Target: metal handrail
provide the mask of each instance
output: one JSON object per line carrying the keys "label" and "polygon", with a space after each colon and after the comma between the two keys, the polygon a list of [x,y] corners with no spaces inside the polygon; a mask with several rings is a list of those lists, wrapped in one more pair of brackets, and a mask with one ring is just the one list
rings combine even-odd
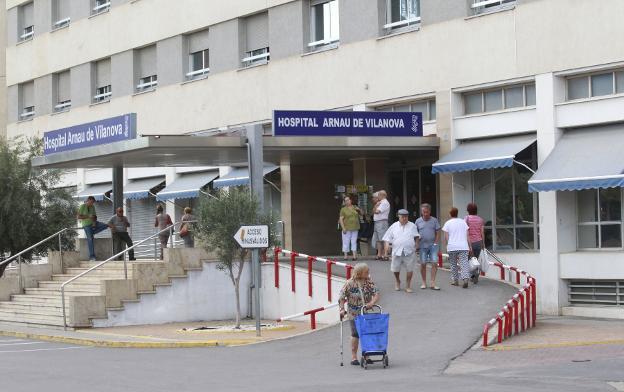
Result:
{"label": "metal handrail", "polygon": [[[68,328],[67,327],[65,301],[65,286],[71,283],[94,270],[124,254],[130,250],[159,235],[164,232],[169,231],[172,236],[175,226],[187,223],[194,223],[198,221],[178,221],[167,227],[138,242],[132,246],[127,248],[83,272],[73,277],[61,284],[61,297],[63,317],[64,329]],[[127,266],[127,262],[124,256],[123,262],[124,264],[124,276],[126,280],[128,279]]]}
{"label": "metal handrail", "polygon": [[39,246],[53,238],[57,236],[59,237],[59,251],[61,251],[61,234],[68,230],[77,230],[81,228],[69,227],[61,230],[55,233],[35,244],[24,250],[23,250],[16,254],[1,262],[0,261],[0,266],[8,263],[19,257],[23,254]]}

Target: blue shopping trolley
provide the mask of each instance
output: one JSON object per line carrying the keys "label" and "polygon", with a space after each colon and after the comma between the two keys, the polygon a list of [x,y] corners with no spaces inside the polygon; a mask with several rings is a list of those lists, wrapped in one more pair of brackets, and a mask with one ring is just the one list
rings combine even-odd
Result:
{"label": "blue shopping trolley", "polygon": [[[368,364],[376,362],[382,362],[385,369],[389,363],[387,352],[388,337],[389,315],[382,313],[382,308],[375,304],[372,309],[377,311],[367,313],[365,305],[362,307],[360,315],[355,318],[355,323],[359,337],[362,355],[361,366],[366,370]],[[381,356],[381,359],[374,359],[370,357],[378,357]]]}

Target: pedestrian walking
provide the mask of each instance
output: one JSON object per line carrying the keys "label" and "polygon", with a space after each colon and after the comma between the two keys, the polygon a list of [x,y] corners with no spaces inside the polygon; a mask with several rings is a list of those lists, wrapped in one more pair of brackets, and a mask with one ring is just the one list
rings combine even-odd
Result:
{"label": "pedestrian walking", "polygon": [[[484,239],[485,238],[484,229],[485,221],[479,216],[477,214],[478,209],[476,203],[469,203],[467,206],[468,215],[465,217],[465,221],[468,226],[468,236],[470,244],[470,248],[473,256],[479,258],[481,250],[485,248]],[[481,268],[477,268],[471,275],[471,280],[477,285]]]}
{"label": "pedestrian walking", "polygon": [[[122,251],[124,244],[129,248],[133,247],[133,243],[127,231],[131,224],[125,215],[122,207],[117,207],[116,214],[111,217],[108,222],[108,226],[111,230],[113,239],[114,252],[116,254]],[[129,260],[135,260],[134,249],[128,250]],[[122,254],[117,257],[117,260],[123,260],[124,256]]]}
{"label": "pedestrian walking", "polygon": [[421,289],[427,289],[427,264],[431,265],[431,282],[429,287],[434,290],[441,290],[436,284],[437,262],[439,247],[440,233],[441,225],[436,217],[431,216],[431,205],[427,203],[423,203],[420,207],[421,215],[415,222],[417,228],[420,235],[419,248],[419,260],[421,276],[422,280]]}
{"label": "pedestrian walking", "polygon": [[85,202],[80,206],[76,217],[80,220],[85,234],[87,242],[90,262],[96,260],[94,241],[95,234],[107,229],[107,225],[101,222],[97,221],[97,216],[94,204],[96,199],[92,196],[88,196]]}
{"label": "pedestrian walking", "polygon": [[[163,205],[158,205],[157,207],[154,227],[157,227],[159,232],[172,225],[173,223],[168,213],[164,213]],[[164,231],[159,234],[159,239],[161,247],[160,259],[163,260],[164,258],[164,247],[166,249],[170,234],[170,231]]]}
{"label": "pedestrian walking", "polygon": [[[355,319],[360,313],[363,306],[370,310],[379,300],[379,291],[370,277],[368,264],[364,263],[357,263],[352,272],[352,276],[344,285],[339,294],[339,301],[340,316],[341,320],[346,316],[351,328],[351,349],[352,357],[351,364],[358,366],[360,365],[357,354],[359,343],[359,337],[355,323]],[[344,303],[347,303],[347,310],[344,309]]]}
{"label": "pedestrian walking", "polygon": [[470,275],[469,258],[468,227],[464,220],[458,218],[458,208],[452,207],[449,213],[451,219],[446,222],[442,228],[449,255],[449,262],[451,266],[451,285],[457,286],[460,278],[463,282],[463,288],[467,288]]}
{"label": "pedestrian walking", "polygon": [[362,211],[357,207],[353,205],[351,197],[347,196],[344,197],[344,206],[340,209],[339,222],[342,232],[342,251],[346,260],[348,260],[348,254],[350,250],[353,256],[353,260],[357,261],[357,246],[358,234],[360,227],[359,217]]}
{"label": "pedestrian walking", "polygon": [[181,221],[186,222],[181,225],[179,233],[183,240],[186,248],[194,248],[194,241],[193,224],[188,222],[194,222],[196,219],[194,215],[192,215],[192,211],[191,207],[186,207],[184,210],[185,214],[182,216]]}
{"label": "pedestrian walking", "polygon": [[388,261],[387,248],[384,243],[383,239],[389,226],[388,220],[390,209],[390,204],[387,199],[387,193],[383,190],[377,191],[377,201],[373,207],[374,235],[376,236],[377,240],[376,244],[377,250],[376,260],[381,260]]}
{"label": "pedestrian walking", "polygon": [[415,224],[409,221],[409,212],[403,208],[398,211],[399,220],[389,227],[383,239],[385,243],[385,252],[387,253],[390,245],[392,245],[392,251],[391,272],[393,272],[395,277],[395,291],[401,290],[400,273],[403,265],[406,270],[406,281],[405,292],[412,293],[411,284],[415,263],[415,252],[418,245],[420,235]]}

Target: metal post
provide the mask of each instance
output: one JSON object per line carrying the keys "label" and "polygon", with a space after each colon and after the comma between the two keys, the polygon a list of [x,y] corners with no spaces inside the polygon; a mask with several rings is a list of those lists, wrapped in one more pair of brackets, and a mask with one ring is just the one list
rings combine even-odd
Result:
{"label": "metal post", "polygon": [[252,267],[255,271],[254,272],[254,290],[255,294],[254,303],[254,311],[256,323],[256,336],[260,337],[261,335],[260,293],[260,264],[259,249],[252,249]]}
{"label": "metal post", "polygon": [[18,256],[18,280],[20,293],[21,293],[23,288],[22,273],[22,260],[21,256]]}
{"label": "metal post", "polygon": [[170,226],[170,248],[174,248],[174,241],[173,237],[174,233],[173,226]]}
{"label": "metal post", "polygon": [[64,285],[61,285],[61,294],[62,310],[64,326],[64,330],[68,329],[67,328],[66,316],[65,301],[65,291],[64,293],[65,288]]}
{"label": "metal post", "polygon": [[154,260],[158,260],[158,241],[156,237],[154,239]]}
{"label": "metal post", "polygon": [[61,233],[59,233],[58,238],[59,247],[60,259],[60,264],[61,274],[65,273],[64,272],[63,257],[62,244]]}

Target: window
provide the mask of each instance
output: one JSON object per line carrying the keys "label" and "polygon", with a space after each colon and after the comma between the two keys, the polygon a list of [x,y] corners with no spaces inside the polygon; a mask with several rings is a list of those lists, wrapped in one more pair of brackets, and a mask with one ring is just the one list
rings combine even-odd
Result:
{"label": "window", "polygon": [[420,0],[386,0],[386,23],[383,27],[389,31],[393,31],[409,26],[420,23]]}
{"label": "window", "polygon": [[476,92],[463,93],[464,111],[466,115],[503,110],[521,107],[535,106],[535,84],[527,84],[525,85],[519,85]]}
{"label": "window", "polygon": [[153,45],[140,49],[136,52],[137,56],[137,72],[138,78],[136,88],[136,92],[141,92],[155,89],[158,83],[157,81],[156,64],[156,46]]}
{"label": "window", "polygon": [[[528,181],[532,174],[525,168],[517,164],[510,168],[472,171],[473,199],[479,208],[478,213],[485,221],[485,243],[487,248],[495,251],[508,250],[527,250],[538,249],[537,194],[528,192]],[[516,155],[516,160],[535,170],[537,158],[536,144],[534,144]]]}
{"label": "window", "polygon": [[585,99],[593,97],[605,96],[624,93],[624,70],[616,70],[618,71],[603,72],[589,75],[575,76],[567,78],[567,101],[581,99]]}
{"label": "window", "polygon": [[310,19],[311,23],[310,28],[310,33],[311,41],[307,46],[313,49],[334,43],[339,42],[339,17],[338,0],[332,0],[330,1],[311,1]]}
{"label": "window", "polygon": [[106,12],[110,10],[110,0],[91,0],[92,4],[91,15],[98,15],[98,14]]}
{"label": "window", "polygon": [[493,11],[506,8],[510,5],[516,2],[516,0],[472,0],[473,5],[472,3],[471,7],[476,15],[485,12]]}
{"label": "window", "polygon": [[608,188],[604,189],[596,189],[577,191],[577,214],[578,218],[577,245],[579,249],[614,248],[622,248],[622,188]]}
{"label": "window", "polygon": [[244,57],[241,61],[245,67],[260,64],[264,64],[268,62],[270,58],[268,31],[268,13],[262,13],[245,18],[246,48]]}
{"label": "window", "polygon": [[34,82],[29,82],[23,83],[18,86],[19,102],[18,108],[19,112],[19,120],[26,120],[31,118],[35,116],[34,95]]}
{"label": "window", "polygon": [[52,5],[52,16],[53,24],[52,29],[57,29],[68,26],[71,22],[70,15],[70,0],[53,0]]}
{"label": "window", "polygon": [[58,112],[67,111],[71,107],[70,84],[70,70],[62,72],[55,75],[56,93],[56,98],[54,104],[54,112]]}
{"label": "window", "polygon": [[408,103],[404,103],[388,106],[379,107],[374,110],[380,111],[401,112],[421,112],[423,116],[423,122],[436,120],[436,103],[434,99],[430,99]]}
{"label": "window", "polygon": [[203,77],[209,73],[209,39],[208,30],[205,30],[192,34],[187,37],[189,51],[188,66],[188,71],[185,77],[189,80],[197,79]]}
{"label": "window", "polygon": [[93,102],[98,103],[108,101],[110,100],[112,94],[111,81],[111,64],[110,59],[104,59],[99,61],[95,65],[95,78],[96,76],[95,85],[95,93],[93,97]]}
{"label": "window", "polygon": [[18,12],[19,25],[18,36],[18,41],[24,41],[32,39],[34,34],[34,6],[32,1],[19,7]]}

